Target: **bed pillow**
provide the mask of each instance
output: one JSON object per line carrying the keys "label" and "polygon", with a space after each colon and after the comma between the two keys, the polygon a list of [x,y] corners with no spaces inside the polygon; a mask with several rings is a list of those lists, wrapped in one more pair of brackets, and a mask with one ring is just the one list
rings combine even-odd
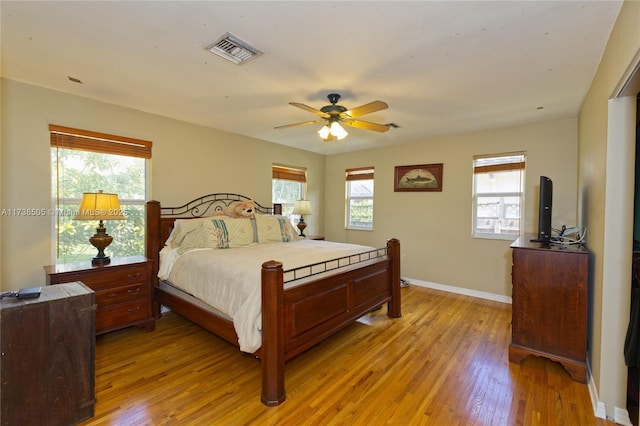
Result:
{"label": "bed pillow", "polygon": [[285,217],[286,221],[285,226],[287,230],[290,240],[290,241],[294,241],[304,239],[304,237],[299,236],[299,231],[294,226],[289,219]]}
{"label": "bed pillow", "polygon": [[257,238],[259,243],[288,242],[299,239],[295,230],[289,219],[284,216],[278,215],[257,215],[255,216]]}
{"label": "bed pillow", "polygon": [[183,245],[184,238],[193,231],[201,227],[203,223],[209,223],[213,217],[203,217],[205,218],[182,219],[175,219],[173,229],[165,244],[171,248],[175,248]]}
{"label": "bed pillow", "polygon": [[291,240],[290,235],[286,227],[286,223],[290,223],[286,218],[282,217],[274,216],[256,215],[255,219],[256,225],[257,238],[259,243],[288,242]]}
{"label": "bed pillow", "polygon": [[211,220],[206,221],[199,221],[199,225],[191,228],[183,237],[178,247],[178,253],[182,254],[190,250],[202,248],[219,248],[220,246],[219,234],[211,222]]}
{"label": "bed pillow", "polygon": [[215,230],[217,236],[219,248],[231,248],[247,246],[253,244],[254,244],[254,227],[251,219],[245,218],[216,217],[210,221]]}

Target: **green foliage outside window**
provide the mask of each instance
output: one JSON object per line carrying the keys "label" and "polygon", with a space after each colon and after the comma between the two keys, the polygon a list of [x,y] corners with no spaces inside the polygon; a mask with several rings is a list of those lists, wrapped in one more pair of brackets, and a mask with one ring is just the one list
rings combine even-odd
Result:
{"label": "green foliage outside window", "polygon": [[53,218],[55,233],[55,253],[56,263],[69,263],[87,261],[96,255],[97,251],[88,241],[91,236],[95,234],[99,221],[73,220],[77,211],[84,192],[96,192],[101,191],[118,194],[122,210],[127,220],[105,221],[106,232],[113,237],[113,242],[106,250],[107,255],[121,257],[144,254],[144,204],[146,196],[146,160],[141,158],[84,151],[52,148],[52,197],[55,214]]}
{"label": "green foliage outside window", "polygon": [[373,199],[350,199],[350,206],[349,227],[371,229],[373,224]]}

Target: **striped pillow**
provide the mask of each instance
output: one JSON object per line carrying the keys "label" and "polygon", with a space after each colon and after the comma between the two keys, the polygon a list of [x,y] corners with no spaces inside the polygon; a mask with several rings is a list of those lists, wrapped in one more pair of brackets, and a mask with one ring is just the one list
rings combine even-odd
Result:
{"label": "striped pillow", "polygon": [[259,243],[288,242],[292,240],[287,225],[290,224],[289,220],[282,216],[278,216],[256,215],[257,238]]}
{"label": "striped pillow", "polygon": [[218,243],[218,248],[231,248],[247,246],[253,244],[254,244],[254,228],[251,219],[244,218],[217,217],[211,221],[217,235]]}

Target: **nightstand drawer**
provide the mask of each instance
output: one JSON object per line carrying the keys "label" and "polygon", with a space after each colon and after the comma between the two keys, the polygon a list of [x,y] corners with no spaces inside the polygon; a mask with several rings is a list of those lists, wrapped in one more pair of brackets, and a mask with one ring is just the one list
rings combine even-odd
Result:
{"label": "nightstand drawer", "polygon": [[118,328],[139,321],[148,319],[151,315],[151,304],[146,300],[142,299],[128,303],[102,306],[98,305],[96,313],[96,331],[106,331],[113,328]]}
{"label": "nightstand drawer", "polygon": [[72,272],[59,274],[55,277],[55,283],[52,278],[51,284],[56,284],[64,282],[82,281],[86,285],[97,291],[130,284],[147,283],[149,276],[148,269],[143,265],[139,267],[113,268],[107,271]]}
{"label": "nightstand drawer", "polygon": [[148,291],[148,284],[145,282],[113,288],[96,292],[96,302],[99,306],[103,305],[120,303],[121,302],[132,301],[140,298],[147,299]]}

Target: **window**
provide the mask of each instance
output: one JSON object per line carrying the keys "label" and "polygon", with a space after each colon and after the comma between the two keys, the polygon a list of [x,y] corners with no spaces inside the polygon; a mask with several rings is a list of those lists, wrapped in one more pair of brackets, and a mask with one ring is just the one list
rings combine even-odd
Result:
{"label": "window", "polygon": [[297,168],[277,165],[273,165],[272,170],[272,199],[273,203],[278,203],[282,204],[282,214],[293,221],[292,211],[296,200],[300,200],[305,198],[306,186],[306,170],[302,168]]}
{"label": "window", "polygon": [[345,172],[346,176],[346,228],[358,230],[373,230],[373,207],[374,185],[374,167],[366,167],[364,168],[347,169]]}
{"label": "window", "polygon": [[54,246],[54,261],[59,264],[87,261],[96,255],[97,251],[87,240],[95,233],[98,225],[95,221],[74,220],[84,192],[104,192],[117,194],[126,220],[104,221],[108,234],[113,237],[113,242],[106,250],[114,256],[120,257],[144,254],[145,204],[147,197],[147,164],[151,157],[151,142],[52,125],[50,125],[51,162],[52,166],[52,191]]}
{"label": "window", "polygon": [[501,155],[474,157],[473,214],[473,236],[480,238],[513,239],[519,236],[523,219],[522,215],[525,157],[525,153],[513,153]]}

